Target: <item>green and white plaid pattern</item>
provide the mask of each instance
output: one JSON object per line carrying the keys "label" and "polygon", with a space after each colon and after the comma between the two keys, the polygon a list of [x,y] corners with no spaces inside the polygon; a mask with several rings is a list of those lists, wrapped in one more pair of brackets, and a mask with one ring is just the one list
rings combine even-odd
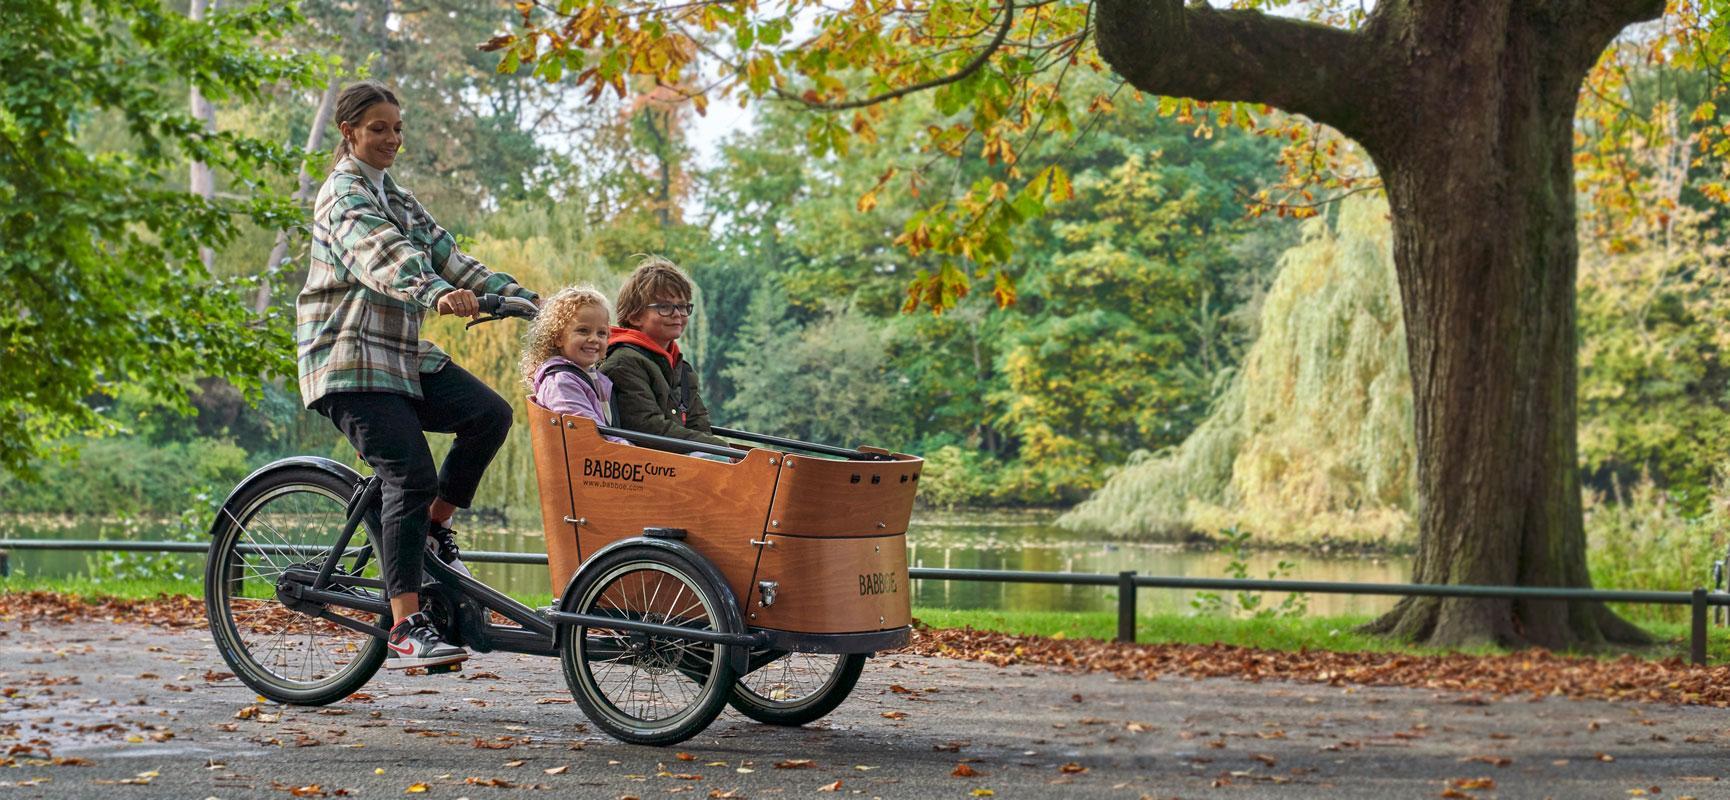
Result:
{"label": "green and white plaid pattern", "polygon": [[457,248],[453,236],[439,226],[414,197],[385,173],[383,190],[389,199],[388,211],[352,156],[337,165],[319,192],[314,208],[310,271],[295,304],[300,391],[307,405],[328,393],[377,390],[421,398],[420,374],[439,370],[450,361],[448,355],[419,336],[423,310],[433,308],[440,297],[458,288],[537,299],[536,294],[518,285],[510,275],[492,271]]}

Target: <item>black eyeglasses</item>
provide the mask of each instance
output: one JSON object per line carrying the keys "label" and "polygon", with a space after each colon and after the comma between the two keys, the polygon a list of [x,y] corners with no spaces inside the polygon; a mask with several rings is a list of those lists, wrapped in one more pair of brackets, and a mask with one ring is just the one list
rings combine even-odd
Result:
{"label": "black eyeglasses", "polygon": [[660,317],[670,317],[676,314],[688,317],[692,315],[695,307],[693,303],[651,303],[647,307],[656,311]]}

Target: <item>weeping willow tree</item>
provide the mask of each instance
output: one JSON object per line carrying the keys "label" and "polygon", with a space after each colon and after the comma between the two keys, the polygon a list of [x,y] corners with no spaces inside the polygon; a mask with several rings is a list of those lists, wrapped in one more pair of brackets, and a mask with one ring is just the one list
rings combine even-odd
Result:
{"label": "weeping willow tree", "polygon": [[1403,544],[1413,541],[1413,437],[1410,383],[1386,202],[1353,198],[1344,201],[1333,224],[1321,217],[1306,222],[1302,242],[1284,254],[1261,310],[1258,338],[1209,416],[1183,444],[1157,456],[1136,458],[1088,500],[1062,518],[1066,526],[1137,535],[1177,535],[1235,525],[1273,541]]}

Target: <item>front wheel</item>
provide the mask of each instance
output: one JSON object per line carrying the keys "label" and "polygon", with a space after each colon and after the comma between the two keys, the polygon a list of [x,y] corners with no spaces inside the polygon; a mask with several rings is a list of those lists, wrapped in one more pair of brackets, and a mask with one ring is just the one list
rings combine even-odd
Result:
{"label": "front wheel", "polygon": [[[386,655],[384,641],[316,616],[289,609],[277,597],[277,584],[292,567],[316,571],[326,549],[334,545],[345,523],[348,500],[353,488],[340,477],[316,469],[286,469],[247,487],[219,512],[222,523],[210,546],[205,575],[205,599],[208,621],[219,652],[241,682],[271,701],[301,705],[322,705],[341,700],[362,687],[378,670]],[[342,573],[378,579],[378,568],[363,525],[357,532],[340,567]],[[376,591],[355,587],[349,591],[381,601]],[[327,611],[353,615],[351,610],[327,607]]]}
{"label": "front wheel", "polygon": [[[573,697],[592,722],[613,737],[629,743],[661,746],[679,743],[703,731],[721,713],[736,679],[729,661],[730,646],[609,627],[561,626],[558,637],[562,668]],[[722,612],[721,599],[725,587],[716,586],[682,555],[653,547],[628,547],[603,555],[583,567],[567,596],[575,600],[566,610],[582,614],[675,626],[695,630],[734,633]]]}
{"label": "front wheel", "polygon": [[767,724],[790,726],[804,725],[828,714],[847,698],[858,681],[867,657],[863,654],[816,654],[795,652],[783,654],[738,680],[730,700],[733,708],[751,719]]}

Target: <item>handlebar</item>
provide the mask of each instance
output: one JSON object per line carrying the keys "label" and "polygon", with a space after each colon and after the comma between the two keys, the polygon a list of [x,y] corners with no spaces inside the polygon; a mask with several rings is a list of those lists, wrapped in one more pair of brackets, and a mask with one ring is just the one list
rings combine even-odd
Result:
{"label": "handlebar", "polygon": [[465,325],[465,329],[484,323],[511,317],[533,320],[539,311],[533,302],[519,297],[494,294],[477,295],[477,304],[480,312],[487,316],[477,316]]}

